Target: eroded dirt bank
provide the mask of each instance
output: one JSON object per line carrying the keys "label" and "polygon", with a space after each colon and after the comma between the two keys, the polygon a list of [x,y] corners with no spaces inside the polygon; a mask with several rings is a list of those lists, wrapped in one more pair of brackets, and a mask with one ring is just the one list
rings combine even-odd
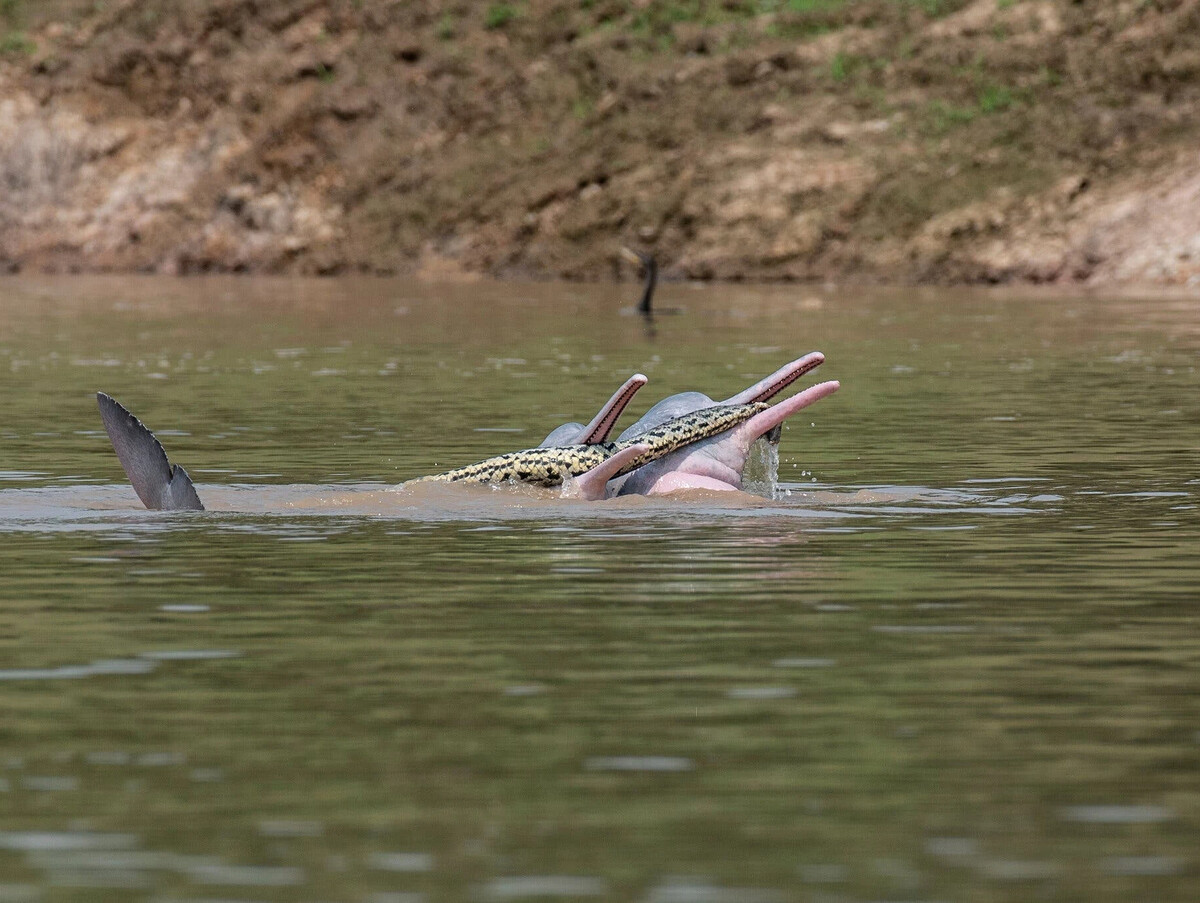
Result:
{"label": "eroded dirt bank", "polygon": [[618,272],[621,244],[653,250],[670,276],[891,281],[1059,281],[1200,284],[1200,0],[1100,3],[1059,0],[535,0],[474,3],[404,0],[116,0],[99,9],[84,0],[0,1],[0,267],[38,271],[406,272],[607,278]]}

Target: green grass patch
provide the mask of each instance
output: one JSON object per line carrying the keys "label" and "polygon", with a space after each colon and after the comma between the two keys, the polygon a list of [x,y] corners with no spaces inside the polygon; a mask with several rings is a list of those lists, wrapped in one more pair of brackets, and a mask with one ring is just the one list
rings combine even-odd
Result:
{"label": "green grass patch", "polygon": [[965,0],[901,0],[899,1],[918,8],[930,18],[940,18],[956,11],[966,5]]}
{"label": "green grass patch", "polygon": [[774,29],[779,36],[794,39],[804,39],[837,30],[846,26],[849,21],[848,13],[854,6],[845,0],[789,0],[779,7]]}
{"label": "green grass patch", "polygon": [[591,98],[584,96],[580,96],[573,101],[572,106],[572,113],[575,118],[582,121],[587,119],[592,113],[595,107],[595,103]]}
{"label": "green grass patch", "polygon": [[798,13],[804,13],[827,12],[831,10],[841,9],[847,5],[847,0],[787,0],[786,9],[791,12]]}
{"label": "green grass patch", "polygon": [[838,51],[831,60],[829,66],[829,75],[834,81],[841,82],[847,81],[857,74],[868,74],[872,68],[882,68],[886,65],[884,61]]}
{"label": "green grass patch", "polygon": [[656,0],[637,10],[630,23],[631,30],[639,35],[658,34],[669,31],[673,25],[686,23],[707,26],[749,21],[765,14],[778,13],[793,13],[801,15],[812,12],[826,12],[844,7],[849,0],[753,0],[749,2],[716,2],[712,0]]}
{"label": "green grass patch", "polygon": [[926,117],[928,125],[928,130],[937,135],[945,134],[955,128],[973,122],[979,113],[976,109],[969,107],[956,106],[940,100],[934,100],[928,104]]}
{"label": "green grass patch", "polygon": [[1016,100],[1014,92],[1003,85],[989,84],[980,89],[978,101],[980,112],[986,115],[1007,110]]}
{"label": "green grass patch", "polygon": [[830,75],[836,81],[843,81],[848,78],[853,68],[853,57],[839,51],[834,56],[830,65]]}
{"label": "green grass patch", "polygon": [[6,25],[11,29],[30,31],[35,30],[52,21],[67,22],[79,22],[95,14],[103,4],[100,0],[0,0],[0,26]]}
{"label": "green grass patch", "polygon": [[485,28],[492,30],[504,27],[518,17],[519,12],[515,5],[508,3],[501,2],[491,4],[485,12],[484,23]]}
{"label": "green grass patch", "polygon": [[968,125],[981,117],[992,116],[1009,110],[1021,103],[1024,98],[1021,92],[1004,85],[979,79],[974,104],[955,104],[941,99],[929,101],[925,111],[925,132],[934,135],[943,135],[959,127]]}
{"label": "green grass patch", "polygon": [[37,44],[23,33],[15,31],[11,31],[0,37],[0,55],[7,56],[31,55],[37,48]]}

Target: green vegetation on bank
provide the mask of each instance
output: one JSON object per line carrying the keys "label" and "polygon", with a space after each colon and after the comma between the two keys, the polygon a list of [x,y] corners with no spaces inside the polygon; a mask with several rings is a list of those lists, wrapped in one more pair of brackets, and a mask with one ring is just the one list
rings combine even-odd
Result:
{"label": "green vegetation on bank", "polygon": [[21,0],[0,0],[0,58],[32,52],[36,46],[19,28],[21,20]]}
{"label": "green vegetation on bank", "polygon": [[486,11],[484,21],[485,28],[490,29],[502,28],[518,16],[518,8],[511,3],[499,2],[490,5]]}
{"label": "green vegetation on bank", "polygon": [[[381,0],[143,0],[122,4],[75,0],[0,0],[0,58],[14,83],[49,111],[53,97],[84,105],[89,123],[136,115],[198,145],[176,148],[197,191],[178,207],[147,205],[146,217],[175,216],[180,233],[217,218],[226,225],[181,251],[165,248],[172,229],[105,228],[122,250],[112,267],[204,269],[402,270],[433,254],[472,270],[597,277],[613,274],[612,248],[619,242],[652,246],[673,273],[716,278],[823,278],[849,272],[993,279],[987,266],[951,271],[943,263],[973,242],[1003,241],[1039,218],[1059,216],[1077,184],[1096,186],[1159,166],[1195,141],[1200,109],[1200,11],[1179,0],[1094,7],[1063,0],[504,0],[410,4]],[[87,159],[109,139],[83,142],[67,161]],[[136,147],[120,154],[131,166],[148,164]],[[37,148],[10,157],[37,168]],[[299,237],[296,223],[322,224]],[[58,206],[84,202],[64,193]],[[76,247],[55,237],[45,247]]]}

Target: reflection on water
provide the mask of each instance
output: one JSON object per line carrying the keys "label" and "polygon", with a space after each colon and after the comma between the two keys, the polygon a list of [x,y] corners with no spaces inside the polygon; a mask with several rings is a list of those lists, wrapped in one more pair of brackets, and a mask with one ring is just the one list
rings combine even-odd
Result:
{"label": "reflection on water", "polygon": [[[1193,900],[1198,874],[1200,730],[1196,588],[1200,584],[1198,308],[1193,299],[844,292],[745,287],[664,287],[664,303],[683,310],[646,333],[616,289],[572,285],[435,287],[386,282],[70,280],[0,283],[0,367],[7,389],[0,452],[0,900],[385,901],[585,899],[656,901]],[[828,354],[820,377],[841,379],[842,391],[801,414],[755,462],[756,492],[582,502],[543,490],[398,483],[534,442],[560,422],[586,419],[631,372],[651,377],[627,419],[663,395],[695,388],[723,398],[813,347]],[[121,475],[94,410],[98,388],[130,404],[195,477],[208,513],[143,512]]]}

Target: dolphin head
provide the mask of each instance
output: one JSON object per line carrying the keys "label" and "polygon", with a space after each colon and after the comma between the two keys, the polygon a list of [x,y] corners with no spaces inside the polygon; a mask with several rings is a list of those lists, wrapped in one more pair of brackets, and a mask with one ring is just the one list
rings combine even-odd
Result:
{"label": "dolphin head", "polygon": [[538,446],[543,448],[552,447],[599,444],[606,441],[616,421],[638,390],[648,382],[648,378],[642,374],[634,374],[614,393],[589,424],[585,425],[577,422],[566,423],[552,430]]}
{"label": "dolphin head", "polygon": [[670,396],[656,403],[642,417],[619,436],[620,441],[635,438],[667,421],[706,407],[717,405],[750,404],[769,400],[797,380],[824,362],[825,358],[821,352],[812,352],[785,365],[769,376],[723,401],[715,401],[705,394],[698,392],[686,392]]}
{"label": "dolphin head", "polygon": [[[786,417],[837,389],[834,382],[814,394],[815,387],[770,409],[746,424],[715,437],[692,444],[642,468],[610,487],[615,494],[666,492],[679,488],[739,489],[749,449],[755,440],[764,436],[769,442],[779,442],[782,422]],[[620,440],[632,440],[670,419],[717,404],[750,404],[767,401],[825,361],[822,352],[812,352],[790,362],[768,376],[722,402],[717,402],[700,392],[687,392],[668,397],[655,405],[638,421],[621,435]]]}
{"label": "dolphin head", "polygon": [[751,445],[758,439],[776,431],[789,416],[838,390],[840,384],[836,380],[815,385],[757,414],[743,423],[715,436],[692,443],[642,467],[630,474],[619,488],[619,494],[659,494],[686,488],[729,490],[741,488],[742,474]]}

